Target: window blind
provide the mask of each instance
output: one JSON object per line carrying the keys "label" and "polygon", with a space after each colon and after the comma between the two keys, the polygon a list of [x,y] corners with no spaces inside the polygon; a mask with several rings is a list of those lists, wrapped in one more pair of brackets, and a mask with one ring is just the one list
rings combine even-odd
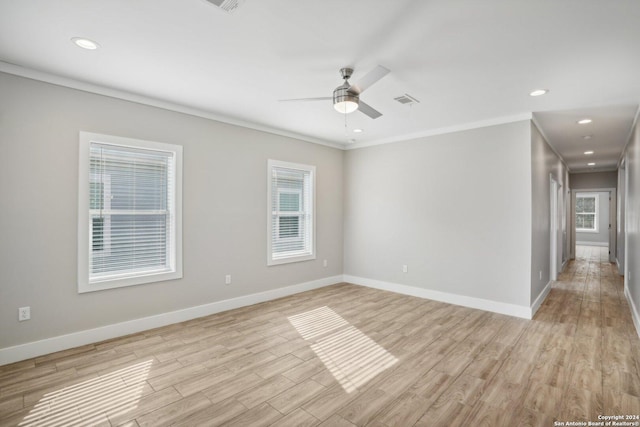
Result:
{"label": "window blind", "polygon": [[89,283],[121,278],[172,271],[175,264],[175,256],[172,245],[175,227],[175,153],[92,142],[90,146],[89,225],[90,229],[89,256]]}
{"label": "window blind", "polygon": [[597,231],[598,225],[597,219],[598,201],[598,196],[589,194],[585,195],[578,194],[576,198],[576,229],[580,230]]}
{"label": "window blind", "polygon": [[313,255],[314,226],[313,221],[313,169],[299,169],[290,167],[271,165],[270,200],[271,221],[270,228],[271,237],[270,242],[271,259],[276,260]]}

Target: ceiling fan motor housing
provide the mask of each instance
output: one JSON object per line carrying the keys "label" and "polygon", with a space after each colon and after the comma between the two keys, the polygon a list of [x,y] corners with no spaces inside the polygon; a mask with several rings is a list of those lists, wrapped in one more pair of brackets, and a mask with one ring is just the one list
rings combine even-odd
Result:
{"label": "ceiling fan motor housing", "polygon": [[359,97],[357,94],[353,93],[348,90],[350,86],[346,83],[338,87],[334,90],[333,95],[333,103],[336,104],[342,102],[352,102],[359,105]]}
{"label": "ceiling fan motor housing", "polygon": [[351,86],[348,81],[354,70],[350,68],[342,68],[340,72],[344,80],[344,83],[336,88],[333,92],[333,103],[335,109],[342,113],[349,113],[354,111],[358,108],[359,102],[359,98],[358,94],[348,90]]}

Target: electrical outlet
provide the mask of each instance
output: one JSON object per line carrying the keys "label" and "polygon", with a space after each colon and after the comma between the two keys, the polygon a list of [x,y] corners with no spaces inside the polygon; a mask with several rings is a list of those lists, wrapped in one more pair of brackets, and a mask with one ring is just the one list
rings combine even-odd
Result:
{"label": "electrical outlet", "polygon": [[231,283],[231,275],[226,275],[225,278],[225,283],[226,285],[230,285]]}
{"label": "electrical outlet", "polygon": [[30,315],[30,307],[20,307],[18,310],[18,319],[19,321],[23,321],[30,320],[31,316]]}
{"label": "electrical outlet", "polygon": [[539,280],[542,280],[542,270],[540,270],[539,273]]}
{"label": "electrical outlet", "polygon": [[408,265],[403,265],[402,268],[402,272],[404,273],[408,273]]}
{"label": "electrical outlet", "polygon": [[328,266],[328,262],[325,258],[325,260],[323,260],[323,267],[327,267]]}

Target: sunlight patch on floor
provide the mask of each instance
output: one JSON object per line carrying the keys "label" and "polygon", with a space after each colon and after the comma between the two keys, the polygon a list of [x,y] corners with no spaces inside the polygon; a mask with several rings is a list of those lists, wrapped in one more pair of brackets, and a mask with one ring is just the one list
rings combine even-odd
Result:
{"label": "sunlight patch on floor", "polygon": [[327,333],[336,329],[349,325],[348,322],[332,310],[325,306],[296,315],[288,317],[289,322],[293,325],[303,338],[308,340]]}
{"label": "sunlight patch on floor", "polygon": [[339,315],[326,306],[287,318],[305,340],[315,340],[311,346],[311,348],[345,390],[350,393],[356,390],[373,378],[396,363],[398,359]]}
{"label": "sunlight patch on floor", "polygon": [[18,426],[25,427],[50,427],[74,425],[95,425],[101,423],[108,424],[108,415],[119,415],[127,412],[136,407],[142,395],[143,389],[153,360],[148,360],[122,369],[45,394]]}

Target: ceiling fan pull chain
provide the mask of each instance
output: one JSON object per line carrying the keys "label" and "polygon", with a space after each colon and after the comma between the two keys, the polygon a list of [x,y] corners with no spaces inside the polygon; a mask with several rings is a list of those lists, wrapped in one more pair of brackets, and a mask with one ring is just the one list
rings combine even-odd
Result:
{"label": "ceiling fan pull chain", "polygon": [[346,112],[343,114],[344,118],[344,123],[345,133],[345,137],[348,138],[348,134],[347,121],[347,114]]}

